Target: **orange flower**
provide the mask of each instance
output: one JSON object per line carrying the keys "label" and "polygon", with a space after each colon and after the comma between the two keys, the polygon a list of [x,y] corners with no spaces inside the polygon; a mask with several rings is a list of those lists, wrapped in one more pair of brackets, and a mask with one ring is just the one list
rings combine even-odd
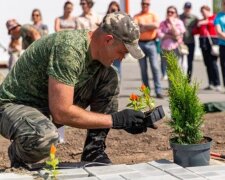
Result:
{"label": "orange flower", "polygon": [[130,96],[130,99],[133,101],[137,101],[138,100],[138,96],[136,94],[132,93]]}
{"label": "orange flower", "polygon": [[53,154],[57,153],[56,152],[56,146],[55,148],[54,144],[52,144],[50,149],[50,153]]}
{"label": "orange flower", "polygon": [[141,90],[144,91],[145,91],[146,87],[143,83],[141,86]]}

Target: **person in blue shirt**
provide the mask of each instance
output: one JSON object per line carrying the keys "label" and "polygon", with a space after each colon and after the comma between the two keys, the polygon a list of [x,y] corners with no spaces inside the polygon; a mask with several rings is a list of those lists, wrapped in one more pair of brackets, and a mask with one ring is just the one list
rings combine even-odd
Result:
{"label": "person in blue shirt", "polygon": [[220,61],[222,74],[224,87],[225,85],[225,0],[222,0],[221,4],[222,10],[222,11],[218,13],[214,21],[215,27],[216,25],[216,29],[218,36],[219,40],[218,43],[220,47]]}

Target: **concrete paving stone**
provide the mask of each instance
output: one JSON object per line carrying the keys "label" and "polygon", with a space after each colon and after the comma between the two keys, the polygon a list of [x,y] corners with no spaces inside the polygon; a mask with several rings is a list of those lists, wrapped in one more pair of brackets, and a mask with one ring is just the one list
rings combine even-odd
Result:
{"label": "concrete paving stone", "polygon": [[209,177],[215,176],[219,176],[223,175],[216,172],[205,172],[203,173],[197,173],[200,175],[204,177]]}
{"label": "concrete paving stone", "polygon": [[73,178],[73,180],[100,180],[96,177],[92,176],[93,177],[89,177],[77,178]]}
{"label": "concrete paving stone", "polygon": [[33,180],[33,176],[27,175],[18,174],[12,173],[0,173],[0,180],[22,180],[20,179],[25,180]]}
{"label": "concrete paving stone", "polygon": [[126,179],[133,180],[146,177],[147,175],[140,172],[130,172],[132,173],[127,173],[121,174],[122,177]]}
{"label": "concrete paving stone", "polygon": [[225,171],[225,165],[213,165],[209,166],[205,166],[191,167],[190,167],[185,168],[191,171],[196,173],[205,172],[212,172]]}
{"label": "concrete paving stone", "polygon": [[[147,173],[143,173],[141,170],[140,172],[134,173],[127,173],[121,174],[121,176],[128,180],[138,180],[143,178],[143,179],[147,178],[149,179],[162,178],[166,178],[170,177],[172,178],[173,176],[166,173],[162,171],[156,171],[148,173],[147,171]],[[177,179],[176,177],[175,179]]]}
{"label": "concrete paving stone", "polygon": [[77,169],[60,169],[59,171],[60,175],[59,173],[58,178],[59,180],[63,179],[61,180],[67,179],[65,180],[70,179],[85,177],[88,177],[89,175],[84,169],[80,168],[75,168]]}
{"label": "concrete paving stone", "polygon": [[[164,176],[156,176],[152,177],[152,176],[141,177],[136,179],[135,180],[178,180],[178,178],[168,175]],[[129,180],[128,178],[127,180]],[[131,179],[133,180],[134,180],[134,179]]]}
{"label": "concrete paving stone", "polygon": [[147,163],[153,166],[162,170],[175,169],[177,169],[184,168],[168,160],[164,159],[161,160],[153,161]]}
{"label": "concrete paving stone", "polygon": [[116,175],[116,174],[118,175],[124,173],[132,172],[136,172],[136,171],[130,168],[127,165],[123,164],[119,164],[121,165],[116,165],[104,166],[90,167],[86,167],[85,169],[89,174],[94,176],[109,175],[109,174],[114,175],[112,174]]}
{"label": "concrete paving stone", "polygon": [[[69,169],[60,169],[58,170],[59,172],[58,176],[57,176],[59,180],[64,179],[68,180],[69,179],[79,178],[83,177],[87,177],[89,176],[88,171],[87,173],[84,169],[80,168],[74,168]],[[39,175],[43,177],[47,177],[45,176],[48,175],[48,172],[45,170],[43,170],[39,172]]]}
{"label": "concrete paving stone", "polygon": [[203,178],[202,176],[188,170],[183,168],[178,168],[174,169],[169,169],[164,172],[166,172],[178,178],[185,179],[200,178],[202,179]]}
{"label": "concrete paving stone", "polygon": [[124,180],[126,179],[119,175],[113,175],[109,174],[111,175],[104,175],[98,176],[96,177],[100,180]]}
{"label": "concrete paving stone", "polygon": [[207,180],[224,180],[225,179],[225,175],[221,176],[217,176],[213,177],[207,177]]}
{"label": "concrete paving stone", "polygon": [[169,174],[193,174],[195,173],[184,168],[176,168],[174,169],[168,169],[164,171],[171,173]]}
{"label": "concrete paving stone", "polygon": [[155,171],[162,172],[157,168],[156,167],[149,165],[151,164],[145,163],[140,163],[138,164],[128,165],[128,167],[135,170],[140,171],[144,173],[155,172]]}
{"label": "concrete paving stone", "polygon": [[200,178],[204,178],[200,176],[201,175],[193,174],[174,174],[177,178],[185,180],[193,179]]}

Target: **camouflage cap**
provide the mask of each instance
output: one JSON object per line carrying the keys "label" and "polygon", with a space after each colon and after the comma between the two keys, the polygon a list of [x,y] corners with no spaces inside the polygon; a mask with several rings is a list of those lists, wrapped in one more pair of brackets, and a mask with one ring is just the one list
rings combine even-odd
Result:
{"label": "camouflage cap", "polygon": [[125,13],[121,12],[115,12],[113,13],[108,14],[104,17],[103,21],[100,26],[104,32],[108,33],[114,36],[118,39],[122,41],[129,52],[134,58],[139,59],[143,58],[144,56],[144,54],[138,44],[140,33],[139,27],[133,20],[130,16]]}

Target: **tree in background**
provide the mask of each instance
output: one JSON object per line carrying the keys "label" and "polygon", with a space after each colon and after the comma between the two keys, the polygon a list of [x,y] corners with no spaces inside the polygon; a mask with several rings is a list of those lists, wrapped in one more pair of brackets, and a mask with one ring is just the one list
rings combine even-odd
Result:
{"label": "tree in background", "polygon": [[221,12],[221,0],[213,0],[213,11],[215,14],[219,12],[220,10]]}

